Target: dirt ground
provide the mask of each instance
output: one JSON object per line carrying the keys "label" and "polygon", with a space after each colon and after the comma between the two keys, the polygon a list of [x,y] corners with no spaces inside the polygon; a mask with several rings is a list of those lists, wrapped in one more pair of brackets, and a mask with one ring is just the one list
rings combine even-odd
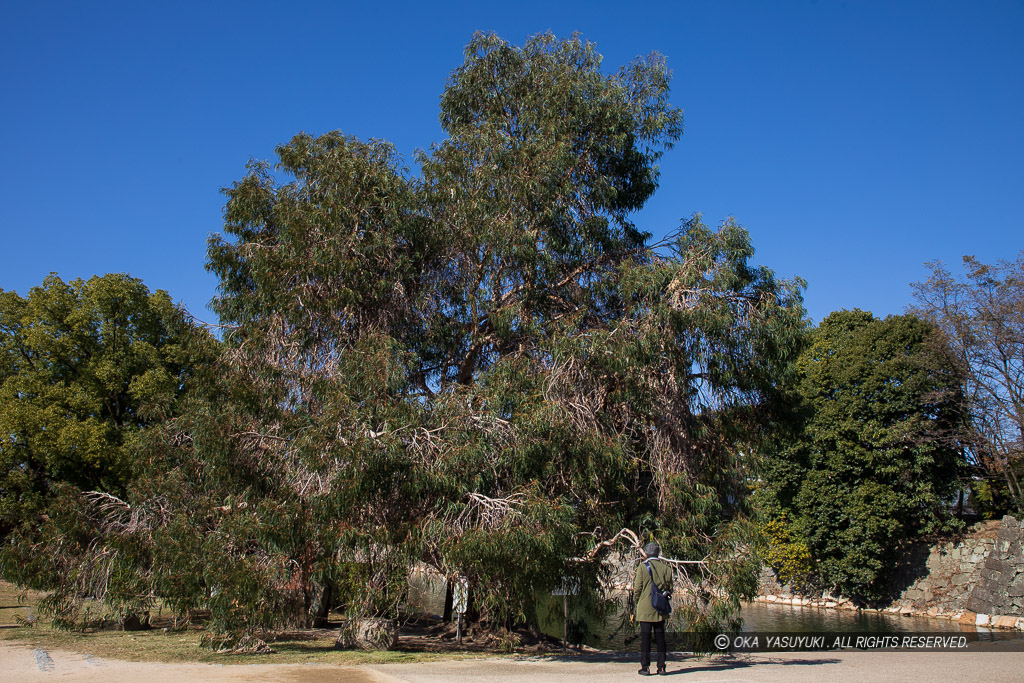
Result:
{"label": "dirt ground", "polygon": [[[636,653],[566,652],[553,642],[523,643],[525,650],[514,656],[497,657],[495,644],[483,638],[456,646],[449,627],[405,625],[397,652],[367,653],[334,650],[335,630],[315,630],[272,641],[276,654],[252,656],[218,655],[198,646],[198,632],[164,632],[160,629],[138,632],[103,631],[85,634],[52,631],[43,624],[29,630],[20,624],[29,611],[18,593],[0,581],[0,682],[74,681],[111,683],[121,681],[151,683],[195,681],[290,681],[372,683],[403,681],[409,683],[496,683],[550,681],[557,683],[609,683],[639,678]],[[855,681],[859,683],[949,680],[1000,682],[1024,681],[1024,657],[1018,644],[986,643],[961,653],[841,651],[743,654],[699,658],[678,654],[669,657],[668,675],[686,675],[685,681],[745,683],[755,681],[778,683],[793,681]]]}
{"label": "dirt ground", "polygon": [[[402,681],[410,683],[507,683],[513,681],[551,681],[557,683],[608,683],[637,678],[637,665],[632,655],[604,655],[526,656],[344,666],[332,664],[258,664],[228,665],[117,661],[61,650],[40,648],[16,641],[0,641],[0,681],[36,682],[69,681],[97,682],[132,681],[174,682],[197,681],[281,681],[367,683]],[[961,653],[847,652],[755,654],[701,658],[681,657],[670,658],[668,675],[685,675],[688,682],[724,682],[855,681],[859,683],[949,680],[998,682],[1023,681],[1021,652],[977,651]]]}
{"label": "dirt ground", "polygon": [[246,681],[339,681],[355,683],[376,683],[395,679],[371,670],[357,667],[294,665],[231,665],[148,662],[131,662],[105,659],[62,650],[43,649],[14,641],[0,641],[0,681],[25,682],[48,681],[104,682],[125,681],[163,683]]}

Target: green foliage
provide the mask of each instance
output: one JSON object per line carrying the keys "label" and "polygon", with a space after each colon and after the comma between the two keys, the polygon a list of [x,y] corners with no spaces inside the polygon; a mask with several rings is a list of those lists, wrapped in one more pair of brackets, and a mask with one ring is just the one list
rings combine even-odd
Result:
{"label": "green foliage", "polygon": [[138,442],[144,469],[124,493],[136,524],[107,522],[100,545],[117,549],[112,572],[138,580],[138,595],[158,595],[180,616],[207,609],[211,644],[252,643],[262,631],[310,623],[312,607],[327,593],[352,616],[395,617],[405,597],[406,572],[417,561],[469,579],[475,617],[501,628],[535,619],[536,597],[570,577],[579,577],[586,599],[596,601],[602,544],[623,527],[658,536],[667,553],[713,561],[711,574],[693,577],[701,597],[694,611],[708,625],[735,614],[740,596],[753,593],[756,570],[742,449],[757,442],[778,397],[774,386],[793,358],[805,326],[799,284],[777,280],[768,269],[752,266],[750,235],[732,220],[713,231],[696,216],[656,249],[628,218],[656,189],[658,157],[681,135],[681,111],[667,103],[669,72],[657,54],[607,76],[592,43],[541,35],[516,48],[492,35],[476,35],[441,98],[441,123],[449,137],[420,156],[420,175],[407,174],[389,145],[334,134],[297,136],[277,149],[281,182],[266,163],[251,163],[247,176],[226,190],[225,234],[210,239],[208,267],[222,281],[214,307],[227,327],[225,347],[180,400],[180,413]]}
{"label": "green foliage", "polygon": [[798,382],[793,399],[795,418],[787,439],[766,462],[766,497],[793,521],[783,529],[798,544],[805,544],[815,564],[815,580],[845,594],[867,601],[885,599],[888,589],[887,580],[901,561],[907,544],[925,535],[954,528],[948,509],[964,462],[956,443],[962,399],[955,372],[934,349],[934,327],[913,316],[891,316],[881,321],[862,311],[835,312],[822,322],[797,362]]}
{"label": "green foliage", "polygon": [[767,546],[765,557],[766,562],[772,569],[780,582],[791,585],[797,590],[807,589],[814,573],[814,566],[811,555],[806,543],[799,539],[786,518],[769,519],[764,525],[762,530]]}
{"label": "green foliage", "polygon": [[[988,478],[979,477],[971,479],[968,483],[968,490],[971,509],[983,519],[1000,519],[1010,511],[1017,509],[1015,499],[1011,485],[1004,476],[995,476]],[[1006,466],[1003,472],[1019,480],[1024,473],[1024,462],[1014,462]]]}
{"label": "green foliage", "polygon": [[[217,344],[161,291],[152,293],[138,280],[119,273],[66,283],[53,274],[24,298],[12,292],[0,292],[0,345],[3,368],[0,378],[0,434],[0,528],[6,536],[0,550],[0,570],[5,578],[31,588],[53,591],[41,605],[58,627],[74,627],[109,618],[121,619],[147,611],[153,599],[141,568],[148,566],[150,539],[137,543],[132,535],[105,536],[108,526],[135,528],[144,526],[143,511],[124,502],[150,465],[140,453],[147,434],[175,417],[181,397],[195,381],[197,369],[214,354]],[[91,603],[91,598],[105,597],[105,605]]]}
{"label": "green foliage", "polygon": [[49,505],[59,484],[66,483],[79,490],[95,490],[121,496],[139,464],[133,456],[138,435],[147,427],[167,417],[183,384],[189,380],[191,362],[184,343],[189,323],[163,290],[151,293],[139,280],[123,275],[111,275],[66,283],[53,274],[24,298],[13,292],[0,292],[0,435],[0,488],[4,493],[0,507],[0,530],[30,532]]}

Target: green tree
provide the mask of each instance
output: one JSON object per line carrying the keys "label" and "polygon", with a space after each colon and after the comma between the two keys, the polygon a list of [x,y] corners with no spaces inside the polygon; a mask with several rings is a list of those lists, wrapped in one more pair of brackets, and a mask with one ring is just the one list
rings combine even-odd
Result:
{"label": "green tree", "polygon": [[[604,483],[593,457],[609,458],[607,439],[561,443],[569,434],[543,396],[552,336],[581,331],[605,314],[590,289],[639,249],[643,240],[624,218],[653,192],[655,150],[679,136],[680,113],[666,103],[668,74],[661,59],[651,58],[610,77],[599,72],[600,58],[590,43],[540,36],[518,49],[490,35],[477,35],[442,98],[442,122],[450,137],[421,158],[422,181],[407,180],[389,147],[333,134],[297,137],[279,149],[280,168],[297,180],[278,186],[261,165],[228,192],[227,238],[211,242],[210,267],[222,277],[222,296],[216,304],[224,322],[239,326],[228,338],[235,379],[252,387],[253,403],[239,408],[237,434],[258,433],[273,440],[231,439],[225,471],[239,472],[230,458],[255,459],[266,465],[251,480],[232,483],[236,497],[250,491],[264,500],[289,501],[277,519],[304,529],[273,547],[258,541],[266,565],[299,567],[263,584],[273,592],[297,581],[307,598],[327,582],[339,556],[368,568],[365,586],[341,599],[357,611],[393,614],[408,563],[422,558],[449,574],[466,573],[477,587],[478,608],[497,619],[522,618],[538,587],[557,583],[573,550],[577,502],[555,487],[577,459],[590,479],[587,510],[598,510],[606,487],[624,497],[628,468],[617,462]],[[280,623],[276,600],[255,600],[248,590],[248,624],[260,628]],[[328,484],[288,496],[281,486],[316,462]],[[313,542],[322,529],[332,530],[331,541]],[[263,512],[248,506],[254,527]],[[256,604],[272,605],[261,618]]]}
{"label": "green tree", "polygon": [[0,552],[4,577],[49,589],[54,574],[46,569],[47,555],[36,546],[44,537],[60,537],[59,518],[81,526],[65,509],[68,501],[87,493],[106,499],[123,497],[131,481],[144,466],[138,455],[140,434],[173,415],[175,400],[188,380],[196,359],[187,353],[187,339],[197,332],[188,317],[163,291],[150,292],[140,280],[119,273],[67,282],[52,274],[23,298],[14,292],[0,292],[0,454],[0,530],[6,540]]}
{"label": "green tree", "polygon": [[471,582],[475,613],[493,628],[534,621],[534,599],[569,575],[596,591],[600,557],[623,528],[658,534],[668,552],[715,559],[707,582],[696,575],[694,613],[715,620],[736,607],[736,596],[751,591],[754,562],[736,562],[749,541],[741,447],[757,441],[775,399],[774,384],[791,360],[804,326],[799,287],[749,263],[753,251],[748,233],[731,221],[712,231],[696,216],[662,244],[653,246],[627,219],[656,189],[658,157],[681,133],[681,111],[667,103],[669,72],[656,54],[607,76],[594,46],[576,36],[563,42],[543,34],[516,48],[492,35],[476,35],[441,98],[441,119],[448,138],[420,156],[421,174],[408,174],[389,145],[334,134],[297,136],[277,150],[282,181],[262,162],[226,191],[225,234],[210,240],[208,266],[222,281],[214,305],[226,329],[224,350],[176,418],[145,442],[146,472],[128,493],[128,508],[110,509],[106,543],[152,549],[145,566],[125,553],[119,574],[132,574],[179,615],[209,609],[212,640],[233,647],[259,647],[260,633],[311,620],[327,603],[344,604],[351,615],[397,616],[411,563],[421,561]]}
{"label": "green tree", "polygon": [[449,138],[421,157],[424,195],[436,240],[449,248],[435,265],[437,284],[430,300],[431,332],[424,345],[426,384],[468,383],[500,357],[521,352],[574,315],[586,326],[608,314],[600,281],[618,263],[644,245],[645,236],[628,221],[629,213],[641,207],[656,189],[658,159],[682,133],[682,112],[668,103],[670,72],[659,54],[636,60],[611,76],[601,73],[601,58],[593,45],[576,36],[562,42],[545,33],[516,48],[492,34],[477,34],[466,48],[466,62],[453,72],[441,100],[441,122]]}
{"label": "green tree", "polygon": [[956,369],[936,351],[934,326],[913,316],[891,316],[881,321],[862,311],[839,311],[828,316],[811,335],[809,345],[797,360],[796,421],[790,440],[766,459],[768,507],[790,517],[797,539],[805,543],[814,562],[816,579],[827,588],[867,601],[884,599],[890,587],[888,581],[904,556],[907,544],[928,534],[951,528],[950,505],[964,461],[956,439],[961,421],[962,399]]}

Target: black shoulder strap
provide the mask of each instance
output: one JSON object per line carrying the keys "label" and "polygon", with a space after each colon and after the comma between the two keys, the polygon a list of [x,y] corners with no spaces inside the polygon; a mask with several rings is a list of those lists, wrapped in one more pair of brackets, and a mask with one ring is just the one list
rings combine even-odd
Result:
{"label": "black shoulder strap", "polygon": [[651,567],[649,561],[644,561],[644,564],[646,567],[650,576],[652,584],[659,591],[663,591],[657,584],[653,576],[652,568]]}

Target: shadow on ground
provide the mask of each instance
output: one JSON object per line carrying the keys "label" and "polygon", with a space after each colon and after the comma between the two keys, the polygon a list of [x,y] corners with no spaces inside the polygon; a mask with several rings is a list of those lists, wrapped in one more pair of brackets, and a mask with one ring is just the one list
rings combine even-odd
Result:
{"label": "shadow on ground", "polygon": [[[714,671],[736,669],[773,664],[787,666],[810,666],[841,663],[840,659],[823,657],[799,659],[759,657],[755,660],[728,655],[717,655],[701,657],[695,655],[668,652],[669,669],[676,667],[700,663],[701,671]],[[585,652],[584,653],[548,654],[524,657],[531,660],[542,661],[609,663],[638,662],[639,652]]]}

